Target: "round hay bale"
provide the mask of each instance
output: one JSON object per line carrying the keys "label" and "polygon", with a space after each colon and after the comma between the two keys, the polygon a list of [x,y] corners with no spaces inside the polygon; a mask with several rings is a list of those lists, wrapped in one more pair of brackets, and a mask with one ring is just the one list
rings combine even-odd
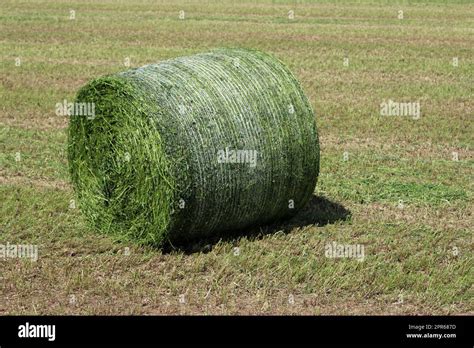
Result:
{"label": "round hay bale", "polygon": [[98,229],[124,239],[160,246],[167,242],[173,243],[212,236],[224,232],[272,222],[292,215],[308,201],[314,191],[319,169],[319,144],[313,111],[298,82],[287,68],[277,59],[259,51],[243,49],[218,49],[210,52],[168,60],[96,79],[80,89],[76,99],[78,103],[94,103],[95,117],[71,117],[68,132],[68,157],[71,177],[82,212]]}

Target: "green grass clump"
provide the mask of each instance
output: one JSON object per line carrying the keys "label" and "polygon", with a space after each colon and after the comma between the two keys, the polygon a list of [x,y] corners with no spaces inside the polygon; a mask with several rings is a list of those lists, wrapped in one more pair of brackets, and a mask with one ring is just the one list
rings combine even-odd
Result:
{"label": "green grass clump", "polygon": [[[83,211],[99,230],[148,244],[161,245],[165,242],[180,242],[265,223],[292,215],[307,202],[314,190],[319,168],[319,149],[314,114],[296,79],[280,61],[262,52],[240,49],[219,49],[212,52],[165,61],[94,80],[79,91],[76,101],[95,103],[95,118],[71,117],[68,150],[71,176]],[[256,162],[219,161],[219,152],[227,150],[253,152]]]}
{"label": "green grass clump", "polygon": [[80,90],[76,100],[86,100],[95,104],[95,116],[93,120],[82,117],[72,117],[69,129],[69,141],[68,154],[71,177],[80,201],[83,213],[101,230],[123,237],[128,237],[148,243],[161,242],[170,219],[173,188],[172,176],[167,172],[168,166],[163,152],[159,133],[153,128],[147,115],[153,112],[153,104],[146,103],[135,88],[125,80],[115,76],[111,76],[95,80]]}

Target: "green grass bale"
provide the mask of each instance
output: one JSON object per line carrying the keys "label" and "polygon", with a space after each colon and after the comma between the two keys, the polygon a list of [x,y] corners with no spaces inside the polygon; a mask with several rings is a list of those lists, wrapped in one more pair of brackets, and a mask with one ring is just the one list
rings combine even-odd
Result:
{"label": "green grass bale", "polygon": [[76,101],[94,104],[95,117],[72,116],[69,126],[68,158],[72,181],[83,213],[96,228],[120,238],[160,246],[167,242],[173,243],[209,237],[218,233],[267,223],[290,216],[306,204],[314,191],[319,169],[319,146],[314,114],[297,80],[279,60],[260,51],[241,49],[218,49],[210,52],[168,60],[93,80],[79,91]]}

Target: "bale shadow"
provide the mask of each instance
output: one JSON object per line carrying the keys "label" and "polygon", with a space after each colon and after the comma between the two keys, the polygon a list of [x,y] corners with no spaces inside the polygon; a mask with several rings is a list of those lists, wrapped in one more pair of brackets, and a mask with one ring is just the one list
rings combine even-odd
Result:
{"label": "bale shadow", "polygon": [[229,242],[234,242],[243,237],[246,237],[251,240],[260,239],[267,235],[273,234],[277,232],[287,234],[295,228],[300,228],[312,225],[323,226],[340,221],[345,221],[349,220],[351,216],[351,212],[339,203],[331,201],[325,197],[313,195],[307,205],[292,217],[286,220],[278,221],[274,223],[242,230],[232,231],[224,231],[211,238],[207,238],[188,243],[175,245],[166,245],[163,249],[163,253],[169,253],[173,251],[178,251],[187,254],[192,254],[198,252],[206,253],[212,250],[212,247],[220,241]]}

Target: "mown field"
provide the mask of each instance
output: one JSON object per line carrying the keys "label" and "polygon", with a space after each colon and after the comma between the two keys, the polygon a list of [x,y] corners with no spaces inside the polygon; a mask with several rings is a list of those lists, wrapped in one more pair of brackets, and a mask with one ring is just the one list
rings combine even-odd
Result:
{"label": "mown field", "polygon": [[[474,313],[473,265],[473,148],[474,4],[467,2],[415,2],[361,1],[357,2],[187,1],[21,1],[2,0],[0,4],[0,123],[0,187],[1,207],[0,244],[37,244],[40,256],[35,263],[27,259],[0,258],[0,314],[459,314]],[[55,103],[72,100],[78,88],[94,77],[134,67],[221,46],[257,48],[272,53],[286,63],[299,79],[316,113],[321,145],[321,173],[314,197],[308,207],[291,221],[248,231],[219,241],[203,241],[184,250],[161,250],[119,242],[90,230],[71,200],[75,199],[68,177],[66,150],[68,118],[56,115]],[[380,103],[389,100],[420,103],[421,117],[381,116]],[[364,245],[365,259],[325,257],[325,246],[331,243]]]}

